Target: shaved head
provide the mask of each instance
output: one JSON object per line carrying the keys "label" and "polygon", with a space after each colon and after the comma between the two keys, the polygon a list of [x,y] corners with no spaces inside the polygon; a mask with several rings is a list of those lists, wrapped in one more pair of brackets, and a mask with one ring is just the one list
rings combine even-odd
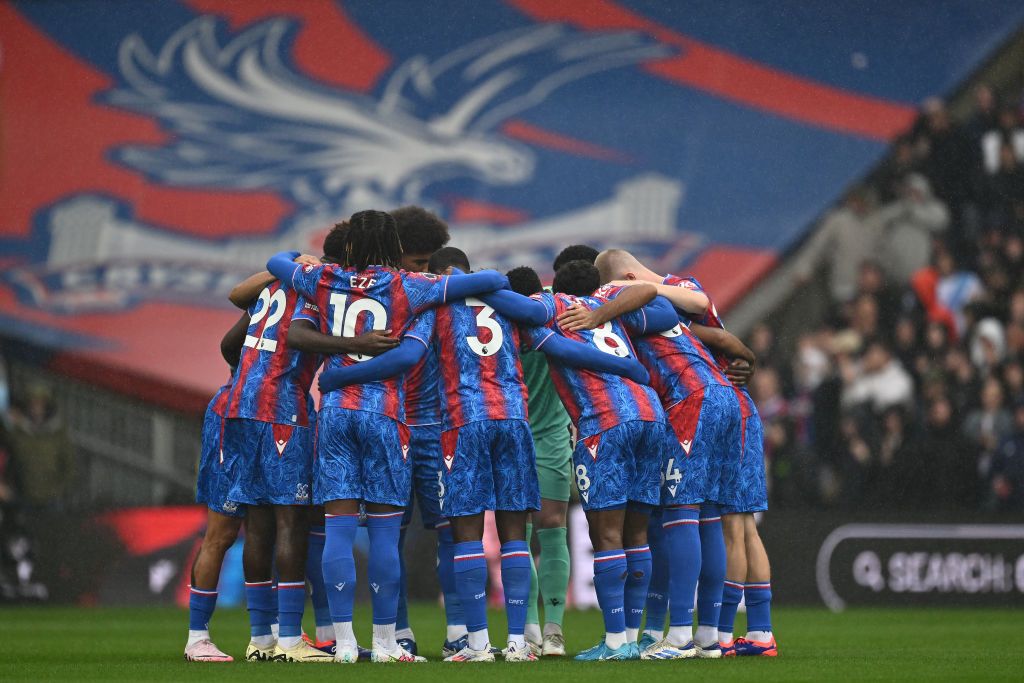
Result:
{"label": "shaved head", "polygon": [[595,265],[599,271],[602,284],[614,280],[642,280],[660,282],[662,278],[646,267],[634,256],[628,251],[621,249],[609,249],[600,253],[595,260]]}

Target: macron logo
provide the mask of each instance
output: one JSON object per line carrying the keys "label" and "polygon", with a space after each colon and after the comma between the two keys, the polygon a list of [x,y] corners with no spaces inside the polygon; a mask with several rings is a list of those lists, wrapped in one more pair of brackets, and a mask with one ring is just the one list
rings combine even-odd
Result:
{"label": "macron logo", "polygon": [[379,584],[373,583],[369,584],[373,590],[375,594],[379,592]]}
{"label": "macron logo", "polygon": [[409,450],[409,446],[407,445],[402,445],[403,462],[407,459],[407,455]]}
{"label": "macron logo", "polygon": [[287,444],[287,440],[281,439],[276,440],[276,447],[279,453],[279,455],[283,455],[283,452]]}
{"label": "macron logo", "polygon": [[450,472],[452,468],[454,456],[453,454],[446,454],[443,458],[446,468]]}
{"label": "macron logo", "polygon": [[587,448],[593,460],[596,461],[597,455],[597,451],[598,447],[596,444],[592,446],[587,445]]}
{"label": "macron logo", "polygon": [[672,485],[668,487],[669,492],[672,497],[675,497],[677,488],[677,485]]}
{"label": "macron logo", "polygon": [[680,445],[683,449],[687,455],[689,455],[692,447],[692,441],[688,439],[680,441]]}
{"label": "macron logo", "polygon": [[581,497],[583,498],[584,502],[589,502],[589,492],[580,492]]}
{"label": "macron logo", "polygon": [[343,582],[342,583],[338,583],[334,585],[337,591],[342,591],[347,583]]}

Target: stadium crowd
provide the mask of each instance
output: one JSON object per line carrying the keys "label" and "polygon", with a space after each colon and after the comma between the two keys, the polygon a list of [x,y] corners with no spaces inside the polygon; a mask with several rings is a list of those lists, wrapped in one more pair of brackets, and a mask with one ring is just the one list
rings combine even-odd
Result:
{"label": "stadium crowd", "polygon": [[828,214],[798,259],[796,283],[804,287],[825,270],[827,312],[821,325],[783,341],[783,331],[763,323],[754,329],[749,344],[761,361],[751,389],[764,421],[773,503],[780,507],[829,505],[854,508],[948,509],[952,507],[999,512],[1024,511],[1024,126],[1023,108],[1001,103],[991,88],[982,85],[975,90],[973,111],[964,123],[955,123],[940,100],[928,100],[915,127],[896,143],[889,159],[865,184],[850,191],[841,205]]}

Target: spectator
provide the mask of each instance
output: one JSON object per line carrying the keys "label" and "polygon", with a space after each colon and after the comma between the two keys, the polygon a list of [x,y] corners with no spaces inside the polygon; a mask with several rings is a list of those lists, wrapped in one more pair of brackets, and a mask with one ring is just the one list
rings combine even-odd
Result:
{"label": "spectator", "polygon": [[952,406],[948,400],[940,398],[929,405],[922,434],[913,451],[913,455],[906,460],[899,473],[900,489],[907,492],[903,504],[914,509],[946,509],[953,505],[970,503],[973,490],[973,468],[972,447],[958,430]]}
{"label": "spectator", "polygon": [[993,455],[998,445],[1009,436],[1013,428],[1012,419],[1004,404],[1004,396],[1002,386],[996,378],[989,378],[984,383],[981,394],[981,406],[970,412],[964,422],[963,433],[978,452],[977,463],[977,472],[981,479],[987,480],[990,470]]}
{"label": "spectator", "polygon": [[975,366],[986,373],[993,371],[1003,362],[1006,344],[1004,331],[1001,323],[996,318],[986,318],[977,324],[971,346],[971,359]]}
{"label": "spectator", "polygon": [[947,310],[952,316],[958,338],[963,335],[966,330],[964,319],[964,308],[971,302],[981,297],[984,292],[981,279],[973,272],[959,268],[951,251],[945,248],[936,249],[935,261],[938,278],[936,286],[936,297],[937,303]]}
{"label": "spectator", "polygon": [[911,377],[897,360],[893,358],[888,347],[880,341],[875,341],[869,344],[859,365],[849,365],[845,378],[846,384],[842,394],[842,405],[848,409],[866,405],[876,414],[880,414],[888,408],[900,406],[909,406],[913,397],[913,383]]}
{"label": "spectator", "polygon": [[843,205],[827,215],[807,246],[802,252],[796,267],[797,284],[801,286],[809,282],[818,268],[823,264],[827,266],[830,291],[834,301],[847,302],[856,294],[858,265],[863,261],[873,257],[878,248],[881,235],[879,223],[872,219],[872,202],[866,188],[856,188],[847,194]]}
{"label": "spectator", "polygon": [[923,105],[923,123],[917,139],[918,152],[922,160],[922,172],[930,180],[936,196],[948,206],[953,215],[959,217],[964,204],[970,198],[971,178],[978,156],[969,139],[957,125],[952,122],[944,103],[939,98],[930,98]]}
{"label": "spectator", "polygon": [[28,390],[24,410],[13,410],[9,439],[17,493],[22,504],[38,509],[62,510],[68,504],[72,492],[71,487],[74,477],[74,460],[71,444],[49,387],[41,384],[32,384]]}
{"label": "spectator", "polygon": [[999,108],[996,94],[988,84],[982,83],[974,89],[974,110],[965,126],[965,132],[974,144],[980,146],[980,141],[984,134],[997,125]]}
{"label": "spectator", "polygon": [[950,220],[948,209],[933,195],[928,180],[920,174],[911,174],[903,183],[901,198],[879,209],[878,216],[884,232],[881,253],[885,256],[888,274],[896,283],[906,284],[915,272],[928,265],[932,247],[932,241],[948,228]]}
{"label": "spectator", "polygon": [[996,126],[983,135],[981,139],[981,149],[983,168],[988,175],[995,175],[1000,169],[1002,165],[1002,150],[1007,147],[1017,162],[1024,162],[1024,129],[1020,125],[1017,113],[1013,107],[1004,107],[999,110]]}
{"label": "spectator", "polygon": [[[998,151],[998,168],[989,179],[988,186],[987,226],[992,229],[1006,232],[1019,230],[1024,221],[1024,172],[1019,156],[1010,144],[1003,144]],[[1024,129],[1020,133],[1024,138]]]}
{"label": "spectator", "polygon": [[988,507],[1000,512],[1024,512],[1024,402],[1015,404],[1013,433],[1000,444],[994,456],[991,471],[991,481],[986,502]]}
{"label": "spectator", "polygon": [[897,288],[893,287],[880,263],[872,258],[861,262],[858,267],[857,284],[857,295],[869,294],[875,298],[878,310],[879,323],[884,329],[889,330],[893,328],[902,311],[901,297]]}

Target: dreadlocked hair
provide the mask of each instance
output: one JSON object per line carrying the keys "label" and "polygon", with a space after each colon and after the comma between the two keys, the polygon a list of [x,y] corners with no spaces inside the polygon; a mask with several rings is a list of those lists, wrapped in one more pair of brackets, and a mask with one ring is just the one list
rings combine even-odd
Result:
{"label": "dreadlocked hair", "polygon": [[395,218],[383,211],[368,210],[354,213],[347,223],[348,229],[343,239],[342,245],[341,263],[346,267],[353,267],[361,271],[372,265],[379,265],[399,269],[403,251],[397,230]]}

